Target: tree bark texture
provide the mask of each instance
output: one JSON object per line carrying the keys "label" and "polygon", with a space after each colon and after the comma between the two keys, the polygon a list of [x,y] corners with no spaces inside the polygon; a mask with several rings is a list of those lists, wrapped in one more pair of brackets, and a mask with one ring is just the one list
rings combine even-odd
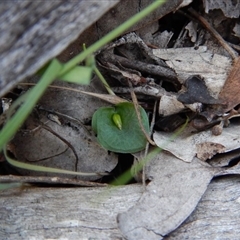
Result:
{"label": "tree bark texture", "polygon": [[[118,214],[126,211],[138,202],[143,191],[143,187],[137,184],[111,188],[93,188],[89,187],[83,188],[31,188],[22,190],[10,190],[0,193],[0,239],[17,240],[21,239],[28,240],[36,239],[40,240],[45,239],[121,239],[121,234],[118,228],[116,219]],[[240,233],[239,226],[240,219],[239,210],[239,177],[228,177],[215,178],[209,186],[206,192],[195,210],[187,220],[176,230],[169,235],[166,239],[234,239],[238,239]]]}
{"label": "tree bark texture", "polygon": [[52,58],[56,56],[60,53],[72,42],[87,28],[96,21],[107,11],[120,1],[118,0],[111,0],[99,1],[95,0],[87,1],[84,0],[72,1],[57,0],[59,1],[0,1],[0,30],[1,34],[0,45],[0,96],[4,94],[17,83],[35,72]]}

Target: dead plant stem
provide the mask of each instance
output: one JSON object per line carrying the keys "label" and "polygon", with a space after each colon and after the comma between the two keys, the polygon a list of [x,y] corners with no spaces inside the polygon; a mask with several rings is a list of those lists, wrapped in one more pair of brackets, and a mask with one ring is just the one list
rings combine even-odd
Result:
{"label": "dead plant stem", "polygon": [[199,15],[196,11],[191,8],[188,11],[197,19],[198,19],[205,28],[216,38],[219,42],[228,52],[233,59],[234,60],[236,60],[238,56],[237,55],[235,51],[230,47],[222,37],[210,24],[205,18]]}
{"label": "dead plant stem", "polygon": [[[134,106],[137,116],[139,125],[146,138],[150,144],[154,146],[156,145],[154,141],[153,142],[149,136],[149,133],[147,133],[142,123],[140,114],[138,101],[135,93],[133,90],[134,89],[131,89],[131,97],[134,104]],[[130,87],[132,88],[132,86],[130,82],[129,83]]]}
{"label": "dead plant stem", "polygon": [[[150,132],[152,136],[153,130],[153,129],[155,122],[156,113],[157,103],[157,99],[154,104],[154,106],[152,118],[150,128]],[[142,171],[142,183],[144,187],[145,189],[146,187],[146,174],[144,173],[146,173],[145,169],[146,171],[146,166],[144,163]],[[149,142],[147,142],[144,155],[144,158],[146,158],[149,150]]]}
{"label": "dead plant stem", "polygon": [[42,128],[48,131],[58,138],[66,144],[72,151],[74,155],[76,160],[75,163],[75,170],[77,173],[78,160],[79,162],[78,156],[76,152],[76,151],[72,145],[72,144],[62,137],[57,133],[54,131],[48,126],[41,122],[40,123]]}
{"label": "dead plant stem", "polygon": [[16,183],[14,182],[23,183],[41,184],[40,183],[46,184],[44,183],[53,184],[67,184],[79,186],[94,187],[105,187],[109,185],[102,183],[100,183],[92,182],[75,179],[59,177],[55,177],[37,176],[22,176],[6,175],[2,175],[4,176],[0,176],[0,183]]}

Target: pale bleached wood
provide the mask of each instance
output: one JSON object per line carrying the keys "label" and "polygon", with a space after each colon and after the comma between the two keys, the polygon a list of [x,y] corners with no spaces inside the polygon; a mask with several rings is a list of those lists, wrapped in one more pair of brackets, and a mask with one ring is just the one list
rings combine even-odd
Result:
{"label": "pale bleached wood", "polygon": [[[121,234],[117,227],[117,214],[126,211],[137,203],[142,194],[142,186],[138,185],[129,185],[116,188],[112,191],[106,188],[30,188],[22,191],[18,190],[10,190],[0,193],[0,239],[20,240],[39,239],[37,240],[48,239],[121,239]],[[240,203],[239,177],[225,177],[214,179],[210,184],[206,192],[193,213],[177,230],[169,234],[169,239],[237,239],[240,233],[239,227],[240,223],[239,205]]]}
{"label": "pale bleached wood", "polygon": [[107,11],[119,2],[119,0],[109,0],[101,1],[95,0],[87,1],[83,0],[73,1],[66,1],[62,0],[54,1],[10,1],[0,1],[0,30],[1,34],[0,45],[0,96],[5,93],[17,83],[35,72],[52,58],[56,56],[60,53],[84,31],[88,27],[96,21]]}
{"label": "pale bleached wood", "polygon": [[240,231],[240,187],[239,189],[240,178],[237,176],[227,176],[225,177],[217,178],[212,181],[202,199],[195,210],[189,218],[176,230],[170,234],[167,240],[176,240],[189,239],[193,240],[198,239],[210,240],[215,239],[239,239]]}
{"label": "pale bleached wood", "polygon": [[26,240],[31,239],[39,239],[37,240],[47,239],[121,239],[121,234],[117,227],[116,217],[118,213],[126,211],[130,207],[137,203],[143,188],[139,185],[130,185],[111,189],[107,188],[32,188],[23,191],[17,190],[11,190],[0,194],[0,239],[4,239],[13,240],[22,239]]}

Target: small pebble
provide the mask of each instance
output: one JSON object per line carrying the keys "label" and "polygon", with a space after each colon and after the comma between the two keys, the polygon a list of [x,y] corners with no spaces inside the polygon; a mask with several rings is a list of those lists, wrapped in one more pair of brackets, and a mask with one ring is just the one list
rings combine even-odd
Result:
{"label": "small pebble", "polygon": [[222,130],[223,128],[221,124],[217,125],[215,125],[212,129],[212,134],[216,136],[218,136],[222,134]]}

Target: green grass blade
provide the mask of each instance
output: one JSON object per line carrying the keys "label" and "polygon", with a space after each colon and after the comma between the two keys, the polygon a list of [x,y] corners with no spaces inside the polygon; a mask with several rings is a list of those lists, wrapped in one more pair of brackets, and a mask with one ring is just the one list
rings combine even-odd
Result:
{"label": "green grass blade", "polygon": [[8,163],[14,166],[15,167],[22,168],[28,170],[36,171],[41,172],[55,173],[64,174],[76,175],[81,176],[101,176],[106,175],[108,174],[102,173],[90,173],[76,172],[68,170],[54,168],[41,166],[33,165],[34,164],[23,163],[15,160],[9,157],[7,154],[6,146],[4,146],[4,154]]}
{"label": "green grass blade", "polygon": [[30,90],[27,94],[27,98],[21,106],[13,116],[8,120],[6,124],[0,132],[0,150],[2,150],[4,145],[5,144],[11,139],[20,127],[23,124],[27,117],[31,112],[37,102],[43,94],[48,86],[55,79],[57,75],[61,70],[62,66],[58,60],[54,59],[49,66],[37,85]]}
{"label": "green grass blade", "polygon": [[63,80],[67,82],[79,84],[86,85],[90,83],[92,75],[92,67],[80,66],[75,66],[75,67],[66,73],[67,74],[62,75],[60,80]]}
{"label": "green grass blade", "polygon": [[105,45],[120,35],[139,21],[148,15],[156,9],[165,2],[167,1],[165,0],[156,0],[151,4],[143,10],[135,15],[115,29],[113,30],[105,36],[95,43],[86,49],[81,53],[65,64],[59,75],[60,76],[66,73],[67,72],[79,63],[83,61],[86,57],[98,50]]}
{"label": "green grass blade", "polygon": [[[145,165],[160,153],[161,153],[162,149],[163,148],[155,147],[152,151],[147,154],[147,156],[140,160],[134,167],[135,168],[134,171],[136,173],[142,170]],[[114,186],[117,185],[124,185],[128,183],[132,178],[133,177],[131,171],[131,169],[130,169],[125,172],[119,177],[110,184]],[[186,127],[188,123],[189,120],[187,118],[187,121],[174,133],[172,135],[169,139],[165,144],[164,146],[165,146],[171,141],[177,138],[183,131]]]}
{"label": "green grass blade", "polygon": [[112,95],[116,95],[111,89],[111,88],[107,82],[104,77],[98,69],[96,66],[94,69],[94,71],[97,76],[101,81],[109,94]]}

